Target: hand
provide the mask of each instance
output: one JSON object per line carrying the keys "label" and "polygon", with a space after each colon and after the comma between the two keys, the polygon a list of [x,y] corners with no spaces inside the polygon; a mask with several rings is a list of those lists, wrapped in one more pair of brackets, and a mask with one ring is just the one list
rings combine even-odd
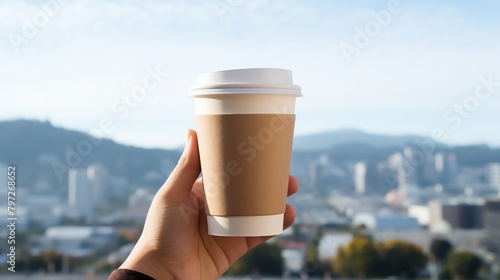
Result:
{"label": "hand", "polygon": [[[148,212],[143,232],[136,245],[127,259],[120,268],[135,270],[150,276],[158,280],[169,279],[216,279],[224,273],[235,261],[252,248],[271,238],[273,236],[253,237],[230,237],[212,236],[208,234],[206,215],[204,209],[204,192],[202,180],[197,178],[201,172],[196,131],[188,130],[187,144],[177,166],[157,193]],[[295,209],[287,204],[284,219],[284,228],[288,228],[293,222],[295,218]],[[288,195],[295,193],[298,188],[298,181],[294,176],[289,177]]]}

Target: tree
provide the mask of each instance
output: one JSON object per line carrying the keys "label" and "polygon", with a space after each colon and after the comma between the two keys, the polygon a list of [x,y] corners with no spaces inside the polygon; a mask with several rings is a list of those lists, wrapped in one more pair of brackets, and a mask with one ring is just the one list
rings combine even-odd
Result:
{"label": "tree", "polygon": [[347,245],[338,249],[335,257],[333,260],[333,271],[340,276],[345,277],[356,277],[361,278],[382,276],[381,266],[382,262],[380,250],[380,246],[368,238],[362,237],[354,237]]}
{"label": "tree", "polygon": [[482,266],[482,259],[474,253],[468,252],[455,252],[448,255],[447,267],[452,276],[456,279],[462,280],[471,279],[476,279],[477,274]]}
{"label": "tree", "polygon": [[319,259],[318,252],[320,243],[323,236],[322,230],[323,229],[319,228],[316,233],[313,237],[308,244],[306,254],[303,265],[302,271],[310,276],[323,276],[330,268],[329,262],[323,262]]}
{"label": "tree", "polygon": [[280,276],[283,274],[284,264],[281,254],[281,247],[277,244],[263,243],[254,248],[233,264],[226,273],[228,275],[245,275],[257,273],[258,275],[275,276]]}
{"label": "tree", "polygon": [[430,251],[431,255],[436,262],[441,264],[445,262],[447,255],[453,250],[453,246],[447,239],[443,238],[434,238],[431,242],[430,247]]}
{"label": "tree", "polygon": [[57,258],[61,258],[60,254],[58,254],[56,250],[52,248],[48,250],[41,253],[41,256],[43,260],[44,260],[46,264],[46,268],[48,273],[54,273],[56,270],[55,262]]}
{"label": "tree", "polygon": [[417,245],[409,242],[398,240],[388,240],[383,244],[384,250],[384,264],[386,276],[403,276],[409,278],[416,278],[421,270],[427,265],[427,257],[421,248]]}

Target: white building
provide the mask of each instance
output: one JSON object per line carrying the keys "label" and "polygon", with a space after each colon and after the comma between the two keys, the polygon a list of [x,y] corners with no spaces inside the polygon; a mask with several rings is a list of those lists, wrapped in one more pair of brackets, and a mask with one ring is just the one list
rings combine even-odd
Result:
{"label": "white building", "polygon": [[318,246],[318,256],[320,260],[328,260],[334,258],[336,255],[338,248],[347,245],[351,241],[353,237],[351,233],[334,233],[330,234],[326,234],[322,237]]}
{"label": "white building", "polygon": [[38,238],[34,238],[31,241],[32,245],[32,253],[36,254],[51,248],[55,249],[57,252],[67,256],[80,257],[88,256],[96,252],[110,247],[114,245],[118,238],[116,230],[111,227],[70,226],[56,226],[47,229],[44,235]]}
{"label": "white building", "polygon": [[[415,151],[409,147],[405,147],[403,153],[403,162],[400,168],[400,172],[403,176],[403,185],[418,185],[417,168],[421,165],[415,163],[423,159],[419,158],[424,154],[419,151]],[[425,157],[423,160],[425,161]]]}
{"label": "white building", "polygon": [[87,168],[87,175],[90,185],[91,191],[91,195],[94,207],[99,207],[104,203],[104,199],[105,193],[104,191],[106,187],[107,177],[108,177],[106,168],[100,164],[93,164]]}
{"label": "white building", "polygon": [[421,226],[428,226],[430,222],[430,211],[428,206],[426,205],[412,205],[408,207],[408,212],[409,216],[416,218]]}
{"label": "white building", "polygon": [[69,172],[69,180],[68,203],[71,211],[74,211],[75,215],[82,217],[87,217],[91,215],[93,208],[92,191],[90,182],[87,175],[87,170],[83,169],[71,169]]}
{"label": "white building", "polygon": [[500,191],[500,163],[491,163],[486,166],[486,176],[487,184],[492,187]]}
{"label": "white building", "polygon": [[355,164],[354,169],[354,181],[356,193],[361,194],[365,193],[366,189],[366,164],[363,162],[359,162]]}
{"label": "white building", "polygon": [[154,196],[155,195],[151,194],[147,189],[145,189],[140,188],[135,191],[135,193],[129,196],[129,201],[128,205],[129,211],[136,212],[142,212],[147,213],[148,210],[153,200]]}

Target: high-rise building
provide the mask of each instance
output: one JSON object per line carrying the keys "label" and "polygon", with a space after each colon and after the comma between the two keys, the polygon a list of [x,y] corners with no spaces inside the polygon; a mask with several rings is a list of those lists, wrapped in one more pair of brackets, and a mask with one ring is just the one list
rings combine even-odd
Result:
{"label": "high-rise building", "polygon": [[486,183],[490,186],[500,191],[500,163],[491,163],[486,166],[485,174],[486,176]]}
{"label": "high-rise building", "polygon": [[356,193],[360,194],[364,194],[366,190],[366,164],[363,162],[359,162],[354,165],[354,181]]}
{"label": "high-rise building", "polygon": [[485,240],[489,249],[497,253],[500,253],[500,198],[495,200],[490,200],[486,201],[483,211],[484,213],[483,219],[486,236]]}
{"label": "high-rise building", "polygon": [[444,171],[444,157],[443,153],[436,153],[434,156],[434,161],[435,169],[438,174],[442,174]]}
{"label": "high-rise building", "polygon": [[[384,175],[386,171],[386,164],[378,164],[366,162],[358,162],[353,166],[352,177],[354,184],[356,194],[383,194],[387,192],[391,187],[390,182],[386,182]],[[390,178],[388,179],[392,180],[395,178]]]}
{"label": "high-rise building", "polygon": [[405,184],[405,180],[404,173],[402,169],[403,165],[403,158],[402,154],[398,152],[393,154],[388,158],[384,173],[385,177],[386,184],[389,189],[397,188]]}
{"label": "high-rise building", "polygon": [[426,155],[423,163],[415,167],[418,169],[418,183],[420,187],[432,186],[440,181],[440,174],[438,171],[439,166],[442,168],[440,160],[440,156],[437,156],[438,162],[436,160],[436,156],[428,156]]}
{"label": "high-rise building", "polygon": [[444,155],[444,160],[443,173],[441,178],[442,184],[446,187],[448,183],[450,183],[458,173],[458,163],[455,154],[451,153],[450,153],[445,156]]}
{"label": "high-rise building", "polygon": [[311,161],[309,172],[309,178],[310,186],[313,188],[317,188],[321,187],[322,181],[325,175],[325,170],[328,164],[329,160],[328,161],[328,156],[324,154],[321,154],[318,159],[312,162]]}
{"label": "high-rise building", "polygon": [[405,147],[403,151],[403,159],[402,164],[400,167],[400,172],[403,177],[402,185],[419,185],[418,178],[418,166],[419,168],[418,160],[420,156],[410,147]]}
{"label": "high-rise building", "polygon": [[91,195],[94,207],[98,207],[102,205],[105,200],[104,199],[106,194],[105,191],[106,190],[107,174],[106,168],[100,164],[93,164],[87,168],[87,177],[90,183]]}
{"label": "high-rise building", "polygon": [[433,228],[437,226],[443,221],[442,204],[440,200],[432,200],[428,202],[429,216],[429,227]]}
{"label": "high-rise building", "polygon": [[71,169],[69,172],[69,177],[68,204],[71,210],[74,211],[77,216],[85,217],[89,217],[92,213],[93,208],[92,191],[91,185],[87,175],[87,169]]}

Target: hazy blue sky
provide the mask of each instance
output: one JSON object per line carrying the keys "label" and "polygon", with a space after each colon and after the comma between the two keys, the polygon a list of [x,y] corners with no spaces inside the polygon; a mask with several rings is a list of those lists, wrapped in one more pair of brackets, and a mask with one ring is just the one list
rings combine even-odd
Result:
{"label": "hazy blue sky", "polygon": [[[371,132],[393,134],[415,133],[429,136],[435,128],[442,128],[447,134],[447,143],[456,144],[481,142],[500,146],[499,120],[500,116],[500,1],[297,1],[242,0],[104,1],[0,1],[0,120],[19,118],[49,120],[55,125],[86,131],[98,128],[102,119],[110,119],[115,129],[104,136],[124,143],[150,147],[173,147],[183,144],[185,129],[194,127],[193,102],[187,96],[187,88],[193,84],[197,75],[206,71],[253,67],[275,67],[292,69],[297,84],[302,85],[304,97],[298,99],[296,135],[343,128],[356,128]],[[153,71],[168,72],[168,77],[159,76],[160,83],[146,91],[141,100],[129,104],[125,101]],[[490,81],[490,86],[483,86],[480,77]]]}

